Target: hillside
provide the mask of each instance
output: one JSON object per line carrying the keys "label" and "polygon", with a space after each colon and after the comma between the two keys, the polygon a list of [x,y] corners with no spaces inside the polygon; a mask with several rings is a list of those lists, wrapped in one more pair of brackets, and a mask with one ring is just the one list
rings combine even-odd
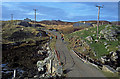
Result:
{"label": "hillside", "polygon": [[48,25],[70,25],[76,23],[74,22],[66,22],[59,20],[44,20],[36,23],[42,23]]}
{"label": "hillside", "polygon": [[[28,26],[25,25],[24,23],[19,25],[20,22],[21,24],[21,21],[17,21],[13,20],[15,21],[4,21],[2,24],[3,29],[2,30],[2,75],[4,79],[12,79],[13,75],[13,70],[17,69],[16,70],[17,72],[16,77],[20,77],[16,79],[23,79],[27,76],[28,77],[33,77],[38,72],[37,67],[36,65],[37,61],[45,59],[48,55],[46,53],[45,47],[44,45],[49,41],[49,33],[48,35],[45,31],[41,30],[41,27],[40,27],[29,26],[29,25],[32,25],[26,22]],[[38,52],[39,50],[43,50],[45,53],[45,54],[39,54]]]}
{"label": "hillside", "polygon": [[[60,32],[62,32],[62,33],[69,33],[86,28],[86,24],[88,27],[95,26],[97,24],[97,21],[94,20],[90,20],[91,21],[65,22],[65,21],[61,21],[61,20],[43,20],[44,21],[36,22],[36,24],[39,24],[45,27],[46,29],[56,29],[59,30]],[[104,24],[111,24],[111,22],[108,21],[100,21],[100,23],[101,25],[104,25]],[[74,26],[79,25],[78,27],[74,27]],[[83,23],[82,25],[79,25],[80,23]],[[31,22],[32,24],[33,22]],[[85,24],[84,24],[85,23]]]}
{"label": "hillside", "polygon": [[[99,26],[99,36],[97,41],[96,36],[96,29],[98,28],[94,27],[86,28],[87,29],[77,31],[72,33],[68,34],[65,35],[66,40],[69,41],[69,45],[71,49],[72,47],[72,49],[84,54],[85,55],[86,55],[94,59],[98,59],[105,64],[113,64],[111,65],[115,67],[113,68],[117,68],[117,65],[119,68],[120,64],[120,63],[118,63],[120,55],[119,52],[120,54],[120,27],[109,25],[101,25],[103,26]],[[110,59],[110,61],[107,60]]]}
{"label": "hillside", "polygon": [[26,24],[22,24],[24,23],[20,21],[12,21],[14,22],[9,21],[6,21],[2,22],[2,32],[3,44],[8,43],[16,42],[23,41],[38,40],[39,40],[39,37],[37,36],[43,37],[43,40],[45,36],[46,37],[47,36],[45,32],[41,30],[41,27],[36,27],[36,28],[32,25],[26,22],[28,26],[26,28]]}

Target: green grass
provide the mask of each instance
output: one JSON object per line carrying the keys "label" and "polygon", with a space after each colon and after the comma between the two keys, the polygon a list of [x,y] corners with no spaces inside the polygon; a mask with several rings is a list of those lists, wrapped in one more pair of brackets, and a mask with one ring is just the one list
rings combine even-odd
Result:
{"label": "green grass", "polygon": [[104,45],[103,44],[98,42],[99,43],[92,42],[94,43],[90,44],[89,44],[91,48],[92,46],[92,48],[96,53],[97,57],[99,58],[105,54],[108,54],[107,50],[106,50]]}
{"label": "green grass", "polygon": [[112,78],[116,79],[120,79],[120,75],[116,74],[118,73],[113,73],[109,72],[101,71],[107,78],[108,79],[114,79]]}
{"label": "green grass", "polygon": [[[69,38],[73,36],[77,36],[82,39],[84,40],[89,44],[93,51],[95,51],[97,55],[97,58],[101,58],[100,57],[107,54],[111,51],[116,51],[117,50],[116,46],[119,45],[119,41],[108,41],[104,39],[97,39],[100,41],[95,43],[93,40],[93,43],[90,43],[88,40],[84,39],[88,36],[92,36],[95,41],[96,37],[96,31],[97,27],[91,27],[93,28],[88,28],[88,30],[82,30],[74,32],[70,34],[66,35],[66,38]],[[109,43],[107,44],[111,46],[107,47],[111,50],[107,51],[107,49],[105,49],[104,42],[105,42]],[[103,26],[99,26],[99,34],[101,35],[103,34],[100,34],[100,31],[104,29],[106,25],[101,25]],[[113,26],[111,27],[115,28],[115,26]],[[94,37],[93,35],[94,33]],[[78,49],[79,51],[79,48]]]}
{"label": "green grass", "polygon": [[50,47],[52,50],[53,51],[54,51],[56,43],[56,39],[54,37],[50,42]]}

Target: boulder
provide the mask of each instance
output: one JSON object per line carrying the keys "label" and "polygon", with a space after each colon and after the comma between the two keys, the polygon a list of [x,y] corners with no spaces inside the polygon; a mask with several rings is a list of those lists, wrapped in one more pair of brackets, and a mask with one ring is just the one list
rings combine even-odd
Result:
{"label": "boulder", "polygon": [[94,36],[95,36],[95,34],[91,35]]}
{"label": "boulder", "polygon": [[118,50],[119,52],[120,50],[120,45],[117,46]]}
{"label": "boulder", "polygon": [[105,58],[103,57],[101,57],[101,62],[104,63],[105,63]]}
{"label": "boulder", "polygon": [[90,36],[89,36],[85,38],[89,41],[93,41],[93,38]]}
{"label": "boulder", "polygon": [[120,71],[120,67],[117,67],[116,69],[119,73]]}
{"label": "boulder", "polygon": [[117,61],[115,60],[118,59],[118,56],[115,56],[111,57],[112,62],[113,61]]}
{"label": "boulder", "polygon": [[42,54],[43,50],[41,51],[40,49],[37,53],[41,55],[43,55],[43,52]]}
{"label": "boulder", "polygon": [[115,52],[113,52],[112,56],[116,56],[118,54]]}
{"label": "boulder", "polygon": [[105,47],[107,44],[107,42],[104,42]]}
{"label": "boulder", "polygon": [[96,42],[98,42],[97,38],[95,41]]}
{"label": "boulder", "polygon": [[37,63],[38,71],[44,71],[43,65],[44,66],[45,65],[44,61],[38,61]]}
{"label": "boulder", "polygon": [[107,48],[111,45],[108,45],[105,47],[105,49],[109,49]]}
{"label": "boulder", "polygon": [[112,61],[116,61],[116,59],[118,59],[117,53],[115,52],[113,52],[110,58]]}
{"label": "boulder", "polygon": [[108,53],[110,54],[110,56],[115,52],[112,51]]}
{"label": "boulder", "polygon": [[108,34],[104,34],[104,37],[107,41],[109,39],[109,35]]}

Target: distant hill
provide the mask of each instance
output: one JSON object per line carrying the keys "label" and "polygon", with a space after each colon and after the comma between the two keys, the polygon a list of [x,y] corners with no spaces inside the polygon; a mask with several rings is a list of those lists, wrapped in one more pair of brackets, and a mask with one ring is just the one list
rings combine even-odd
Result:
{"label": "distant hill", "polygon": [[[89,21],[79,21],[79,22],[92,23],[97,24],[97,21],[95,20],[91,20]],[[107,21],[99,21],[100,24],[113,24],[111,22]]]}
{"label": "distant hill", "polygon": [[71,25],[77,22],[66,22],[59,20],[44,20],[36,23],[42,23],[48,25]]}
{"label": "distant hill", "polygon": [[112,21],[111,23],[114,25],[120,25],[120,21]]}
{"label": "distant hill", "polygon": [[[48,25],[72,25],[76,23],[85,23],[83,22],[88,23],[97,24],[97,21],[96,20],[84,21],[72,22],[67,22],[59,20],[44,20],[36,23],[40,23]],[[111,22],[107,21],[99,21],[100,24],[113,24]]]}

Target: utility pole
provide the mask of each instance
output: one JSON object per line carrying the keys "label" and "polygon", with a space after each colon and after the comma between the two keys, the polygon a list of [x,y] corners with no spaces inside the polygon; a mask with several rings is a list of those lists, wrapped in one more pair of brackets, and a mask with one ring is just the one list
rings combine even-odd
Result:
{"label": "utility pole", "polygon": [[11,22],[13,19],[13,14],[11,14]]}
{"label": "utility pole", "polygon": [[98,36],[99,26],[99,20],[100,8],[103,8],[104,5],[100,6],[95,6],[98,7],[98,16],[97,27],[97,38],[98,40]]}
{"label": "utility pole", "polygon": [[37,9],[33,9],[35,12],[35,21],[34,22],[36,27],[36,13]]}
{"label": "utility pole", "polygon": [[11,25],[13,22],[13,14],[11,14]]}

